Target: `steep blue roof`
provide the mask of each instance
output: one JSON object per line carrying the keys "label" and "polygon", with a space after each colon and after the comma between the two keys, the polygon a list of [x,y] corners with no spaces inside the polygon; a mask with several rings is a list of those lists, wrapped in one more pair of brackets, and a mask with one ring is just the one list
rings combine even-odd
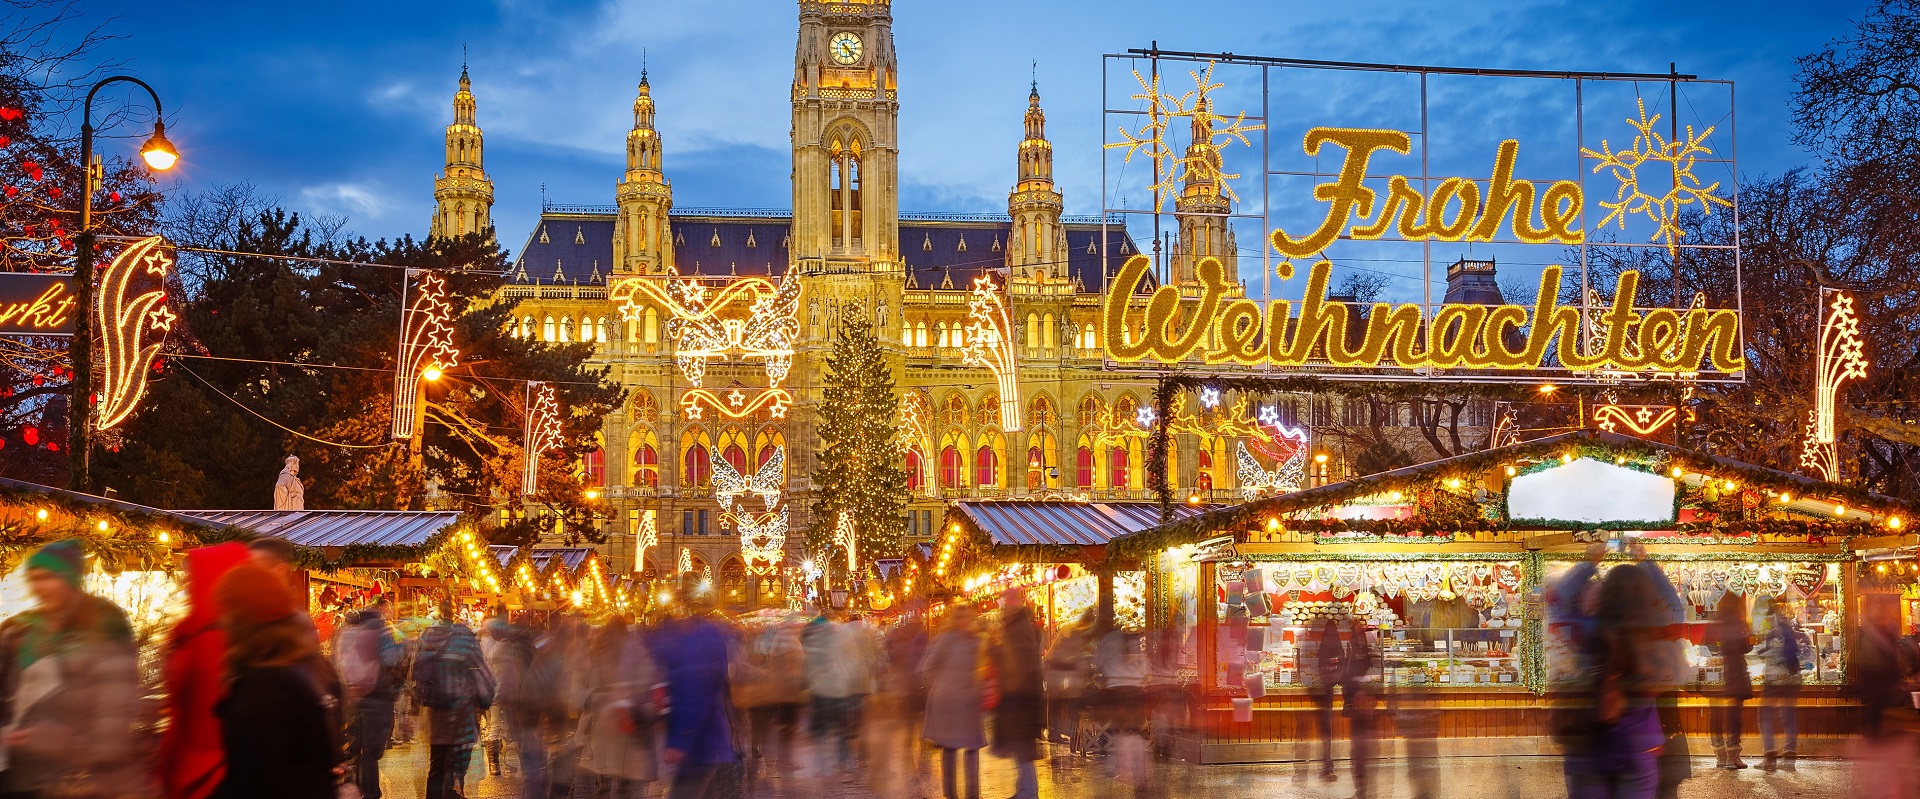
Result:
{"label": "steep blue roof", "polygon": [[[677,265],[682,275],[781,275],[787,268],[791,214],[783,210],[690,208],[670,213]],[[956,290],[969,287],[973,278],[1003,266],[1011,218],[998,214],[901,214],[899,247],[916,285],[921,289],[938,288],[948,279]],[[510,283],[601,285],[612,270],[612,245],[615,210],[609,206],[547,206],[508,277]],[[1069,270],[1092,293],[1103,287],[1101,244],[1102,226],[1098,217],[1067,217],[1062,221],[1068,238]],[[1136,249],[1121,223],[1109,221],[1105,231],[1107,260],[1115,270]]]}

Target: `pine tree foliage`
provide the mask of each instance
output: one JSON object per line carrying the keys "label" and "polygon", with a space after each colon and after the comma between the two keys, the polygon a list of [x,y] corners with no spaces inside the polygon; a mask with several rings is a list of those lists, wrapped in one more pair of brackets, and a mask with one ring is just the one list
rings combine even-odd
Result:
{"label": "pine tree foliage", "polygon": [[808,550],[819,562],[845,565],[845,553],[832,550],[837,522],[842,512],[850,513],[855,525],[859,561],[898,556],[903,548],[904,507],[909,498],[907,469],[895,443],[899,400],[892,372],[870,323],[856,319],[842,326],[836,339],[820,407],[818,430],[823,447],[812,476],[815,494],[807,537]]}

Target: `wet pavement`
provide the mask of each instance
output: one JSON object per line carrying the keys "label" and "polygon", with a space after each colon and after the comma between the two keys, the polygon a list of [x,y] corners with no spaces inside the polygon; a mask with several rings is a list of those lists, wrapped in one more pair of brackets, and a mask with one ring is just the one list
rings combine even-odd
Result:
{"label": "wet pavement", "polygon": [[[1334,782],[1323,781],[1300,764],[1222,765],[1194,766],[1164,759],[1152,759],[1141,787],[1135,788],[1112,777],[1109,756],[1083,757],[1053,744],[1039,765],[1042,799],[1272,799],[1347,799],[1357,792],[1344,762]],[[1374,799],[1560,799],[1566,796],[1558,759],[1547,757],[1466,757],[1441,760],[1437,790],[1429,797],[1416,797],[1404,761],[1383,761],[1376,772]],[[884,797],[935,799],[941,796],[937,751],[931,751],[917,768],[901,755],[875,757],[863,768],[844,770],[835,767],[812,746],[799,753],[800,769],[760,779],[748,789],[747,796],[775,798]],[[1681,784],[1679,799],[1868,799],[1885,781],[1856,774],[1855,766],[1843,760],[1801,760],[1793,770],[1766,774],[1755,768],[1737,772],[1715,770],[1710,758],[1695,760],[1695,777]],[[384,799],[417,799],[423,796],[427,747],[416,743],[392,748],[382,762]],[[510,771],[498,777],[488,775],[477,750],[464,795],[470,799],[502,799],[519,796],[520,782]],[[1014,776],[1011,762],[983,753],[981,798],[1001,799],[1012,794]],[[649,784],[644,796],[654,799],[665,796],[666,782]]]}

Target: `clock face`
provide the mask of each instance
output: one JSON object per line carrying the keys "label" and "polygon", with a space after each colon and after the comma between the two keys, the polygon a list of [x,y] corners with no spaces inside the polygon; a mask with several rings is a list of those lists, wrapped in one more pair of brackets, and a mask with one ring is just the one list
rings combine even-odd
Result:
{"label": "clock face", "polygon": [[835,63],[842,65],[851,65],[860,61],[863,51],[862,41],[856,34],[849,32],[842,32],[834,35],[829,42],[829,48],[830,56]]}

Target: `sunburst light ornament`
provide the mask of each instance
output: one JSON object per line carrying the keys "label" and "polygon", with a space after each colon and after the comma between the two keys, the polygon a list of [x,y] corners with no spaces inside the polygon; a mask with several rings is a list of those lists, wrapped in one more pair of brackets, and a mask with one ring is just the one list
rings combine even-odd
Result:
{"label": "sunburst light ornament", "polygon": [[544,382],[534,381],[527,384],[527,409],[524,436],[524,451],[523,494],[531,495],[536,492],[540,458],[545,454],[558,448],[563,443],[557,398],[553,386]]}
{"label": "sunburst light ornament", "polygon": [[987,368],[995,376],[1000,404],[1000,425],[1003,431],[1012,432],[1022,430],[1021,403],[1010,313],[990,277],[975,278],[969,311],[969,323],[966,328],[967,344],[963,354],[963,364]]}
{"label": "sunburst light ornament", "polygon": [[396,364],[395,389],[392,422],[392,438],[407,439],[413,436],[420,397],[419,384],[422,379],[433,380],[456,363],[459,352],[452,344],[451,305],[448,301],[444,277],[432,272],[421,273],[415,282],[414,271],[408,270],[407,277],[412,284],[412,299],[403,306],[401,334]]}
{"label": "sunburst light ornament", "polygon": [[[1663,243],[1671,255],[1677,254],[1679,239],[1687,235],[1678,222],[1685,206],[1697,204],[1708,215],[1715,205],[1731,209],[1732,202],[1717,195],[1719,181],[1705,185],[1693,171],[1698,158],[1714,154],[1705,143],[1715,130],[1715,125],[1697,133],[1692,125],[1687,125],[1684,140],[1669,141],[1654,129],[1662,115],[1648,116],[1643,98],[1638,99],[1638,119],[1629,118],[1625,121],[1636,130],[1630,149],[1615,151],[1605,139],[1599,152],[1582,147],[1582,156],[1597,160],[1592,172],[1609,171],[1618,182],[1615,200],[1598,202],[1609,211],[1597,227],[1613,223],[1625,230],[1626,217],[1644,215],[1657,226],[1649,241]],[[1649,194],[1645,189],[1650,170],[1668,171],[1672,184],[1661,194]]]}

